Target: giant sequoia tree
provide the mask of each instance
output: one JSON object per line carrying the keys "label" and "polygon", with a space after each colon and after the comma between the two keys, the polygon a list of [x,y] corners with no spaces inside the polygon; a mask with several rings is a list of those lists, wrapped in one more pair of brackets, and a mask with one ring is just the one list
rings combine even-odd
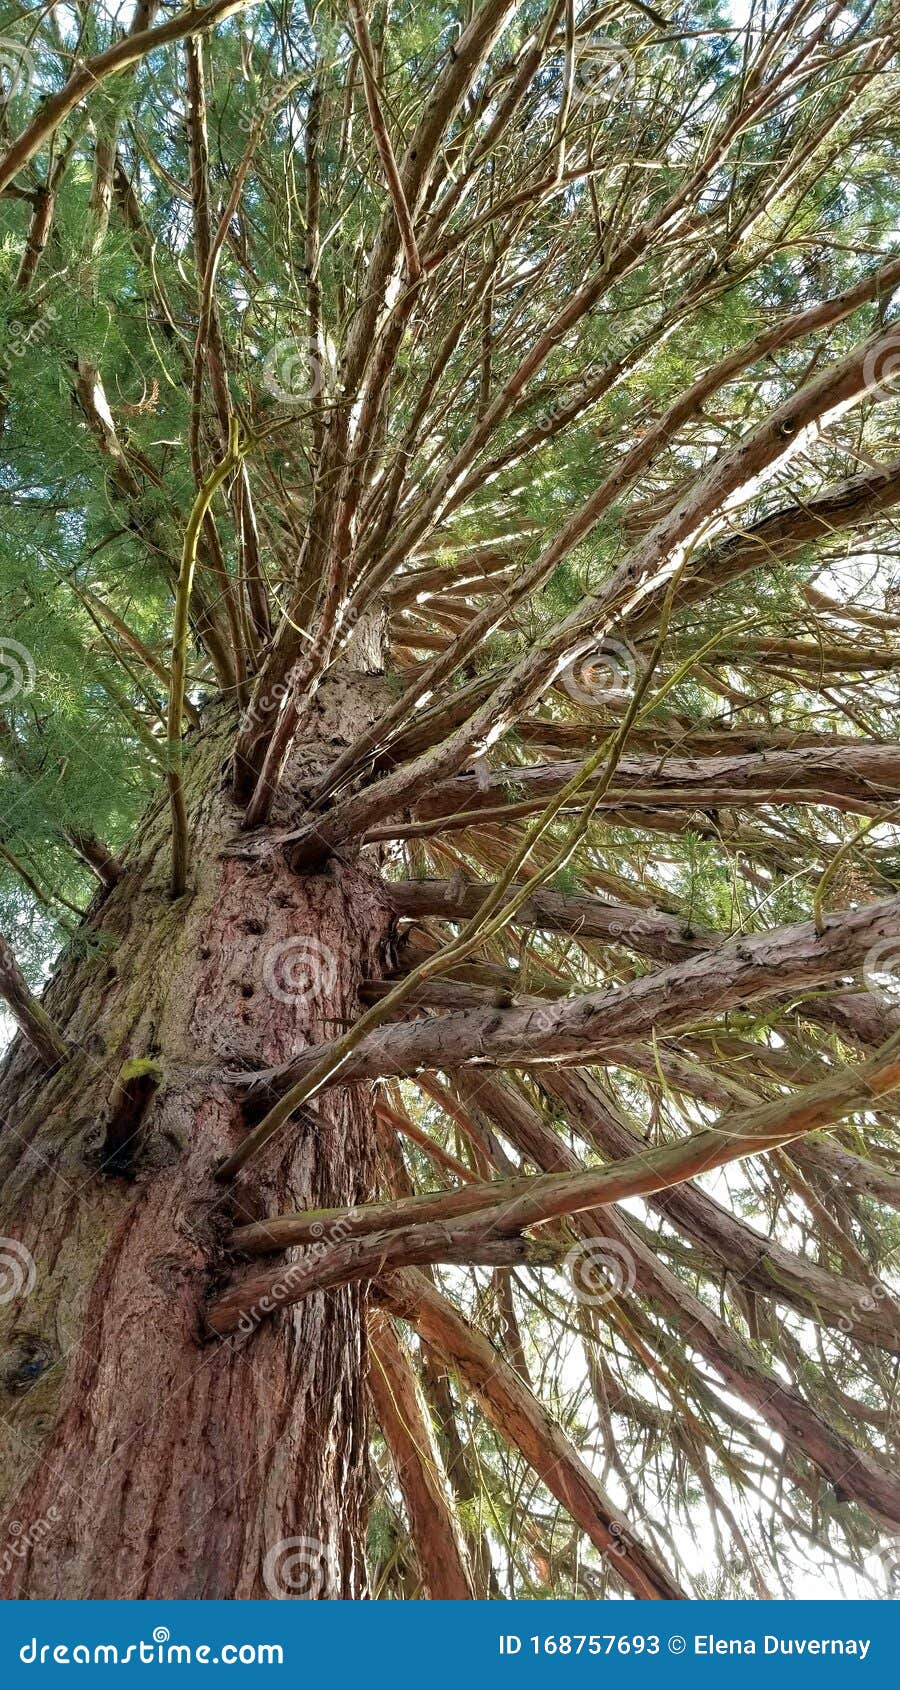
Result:
{"label": "giant sequoia tree", "polygon": [[889,1587],[897,1567],[897,1089],[900,1085],[900,751],[896,735],[900,482],[897,14],[887,0],[753,0],[734,17],[711,0],[528,0],[23,4],[0,14],[0,202],[2,302],[0,525],[0,991],[18,1028],[0,1073],[1,1593],[37,1597],[476,1597],[797,1593],[808,1567]]}

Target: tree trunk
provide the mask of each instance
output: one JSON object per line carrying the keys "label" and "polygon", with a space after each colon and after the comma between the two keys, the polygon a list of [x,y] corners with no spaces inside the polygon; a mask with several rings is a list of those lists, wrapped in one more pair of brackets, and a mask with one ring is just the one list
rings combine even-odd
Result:
{"label": "tree trunk", "polygon": [[[169,900],[170,828],[166,802],[152,808],[113,888],[101,891],[44,1001],[74,1055],[49,1074],[23,1039],[15,1043],[0,1073],[0,1190],[7,1238],[1,1244],[0,1464],[0,1596],[38,1598],[351,1598],[365,1593],[362,1541],[366,1462],[364,1327],[358,1286],[310,1298],[252,1333],[215,1345],[203,1340],[203,1300],[228,1274],[221,1244],[234,1219],[311,1206],[355,1204],[371,1196],[375,1138],[367,1087],[335,1089],[321,1107],[322,1129],[295,1123],[249,1166],[233,1191],[214,1184],[214,1170],[245,1132],[238,1101],[212,1077],[226,1067],[276,1064],[337,1032],[357,1011],[358,982],[382,971],[392,922],[374,871],[343,856],[314,878],[296,877],[277,854],[261,862],[230,853],[240,818],[228,792],[227,765],[235,721],[217,704],[185,748],[192,861],[187,894]],[[282,826],[302,808],[303,791],[386,704],[383,678],[331,673],[313,703],[278,806]]]}

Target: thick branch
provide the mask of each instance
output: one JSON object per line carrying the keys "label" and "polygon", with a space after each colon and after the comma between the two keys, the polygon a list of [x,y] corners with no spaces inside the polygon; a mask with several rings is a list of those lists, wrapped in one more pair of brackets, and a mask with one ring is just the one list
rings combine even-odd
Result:
{"label": "thick branch", "polygon": [[0,936],[0,996],[6,1003],[19,1029],[37,1052],[47,1067],[55,1067],[68,1058],[69,1048],[40,1002],[31,992],[12,951],[4,937]]}
{"label": "thick branch", "polygon": [[[728,1113],[717,1125],[668,1146],[645,1147],[600,1170],[574,1168],[568,1173],[465,1186],[450,1192],[423,1195],[359,1210],[282,1217],[238,1230],[234,1243],[257,1248],[270,1236],[283,1246],[337,1232],[342,1242],[325,1251],[317,1268],[310,1263],[301,1295],[317,1284],[342,1282],[343,1277],[356,1278],[363,1255],[367,1262],[389,1233],[419,1229],[424,1241],[426,1226],[432,1226],[434,1244],[440,1243],[440,1225],[469,1214],[472,1240],[480,1244],[487,1236],[510,1236],[546,1220],[638,1196],[658,1193],[702,1173],[837,1121],[900,1086],[900,1037],[897,1033],[880,1054],[864,1064],[832,1074],[817,1084],[750,1110]],[[364,1253],[354,1249],[352,1240],[375,1236],[375,1242]],[[456,1248],[461,1234],[452,1230],[446,1234]]]}
{"label": "thick branch", "polygon": [[430,1600],[468,1600],[476,1597],[468,1557],[427,1410],[419,1390],[412,1362],[388,1316],[374,1308],[368,1318],[369,1356],[368,1385],[377,1418],[387,1444],[406,1507],[411,1534]]}
{"label": "thick branch", "polygon": [[515,665],[472,718],[439,747],[295,831],[285,842],[295,866],[306,867],[346,840],[360,836],[368,827],[414,802],[439,779],[452,774],[473,754],[493,744],[574,659],[591,651],[601,637],[639,607],[647,596],[670,580],[704,526],[728,499],[747,489],[802,448],[815,430],[825,427],[870,390],[868,375],[873,363],[893,346],[893,331],[861,344],[778,407],[755,431],[717,459],[620,565],[600,594],[579,605]]}
{"label": "thick branch", "polygon": [[[773,1237],[765,1237],[695,1183],[685,1181],[649,1196],[648,1202],[706,1254],[711,1255],[723,1272],[739,1275],[742,1287],[793,1307],[806,1316],[853,1333],[858,1342],[879,1345],[900,1354],[900,1311],[882,1287],[871,1296],[874,1280],[870,1278],[866,1286],[838,1276],[788,1250]],[[541,1071],[541,1088],[566,1109],[580,1134],[609,1160],[643,1155],[643,1143],[596,1090],[586,1074],[549,1067]]]}
{"label": "thick branch", "polygon": [[[557,893],[540,887],[517,909],[512,919],[514,924],[606,943],[628,944],[630,934],[639,940],[638,951],[659,961],[675,961],[710,949],[725,936],[694,927],[689,928],[683,920],[656,909],[609,903],[593,897]],[[386,896],[397,914],[416,918],[436,916],[453,921],[474,916],[493,887],[482,882],[464,883],[461,878],[457,881],[398,881],[384,884]],[[511,897],[520,889],[515,884],[506,890]]]}
{"label": "thick branch", "polygon": [[685,1595],[652,1551],[638,1543],[625,1517],[614,1507],[564,1434],[497,1350],[463,1318],[419,1273],[393,1274],[382,1282],[379,1290],[395,1313],[414,1325],[419,1333],[456,1373],[500,1435],[516,1447],[601,1553],[610,1557],[610,1566],[635,1595],[647,1599],[681,1599]]}
{"label": "thick branch", "polygon": [[[792,805],[806,803],[871,812],[893,801],[900,792],[900,748],[891,744],[867,744],[861,740],[857,745],[832,748],[804,748],[743,755],[687,758],[673,754],[663,757],[624,757],[619,761],[615,776],[597,808],[614,809],[647,805],[658,810],[669,807],[709,809],[718,806]],[[529,800],[537,811],[572,778],[579,765],[565,760],[556,764],[510,767],[459,776],[427,791],[415,805],[415,815],[423,819],[493,808],[508,794],[516,802]]]}
{"label": "thick branch", "polygon": [[386,123],[381,108],[377,84],[373,50],[364,7],[360,0],[350,0],[350,10],[362,64],[366,100],[373,134],[403,243],[409,280],[416,281],[421,274],[421,265],[409,210]]}
{"label": "thick branch", "polygon": [[[559,1248],[520,1237],[493,1238],[474,1243],[468,1231],[462,1230],[459,1243],[449,1222],[429,1231],[425,1228],[372,1234],[359,1244],[351,1238],[346,1245],[329,1245],[324,1239],[307,1254],[291,1264],[242,1281],[213,1302],[206,1312],[206,1326],[211,1336],[222,1337],[237,1332],[248,1334],[278,1309],[300,1301],[312,1291],[372,1277],[374,1261],[379,1272],[392,1267],[464,1264],[468,1266],[549,1265],[559,1262]],[[331,1237],[344,1237],[343,1222],[337,1221]]]}
{"label": "thick branch", "polygon": [[[465,1066],[531,1065],[562,1059],[576,1065],[590,1063],[609,1046],[690,1025],[708,1015],[719,1015],[738,1006],[859,972],[867,953],[882,941],[900,938],[900,897],[827,917],[820,935],[810,921],[728,941],[717,948],[613,990],[606,990],[543,1006],[477,1011],[383,1027],[364,1037],[341,1070],[340,1080],[412,1075],[423,1069]],[[315,1047],[250,1083],[250,1095],[263,1100],[280,1098],[322,1059],[323,1047]]]}

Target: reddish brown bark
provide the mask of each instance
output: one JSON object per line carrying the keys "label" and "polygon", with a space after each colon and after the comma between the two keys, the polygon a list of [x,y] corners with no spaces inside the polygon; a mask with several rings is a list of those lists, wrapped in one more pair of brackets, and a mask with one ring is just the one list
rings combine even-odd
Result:
{"label": "reddish brown bark", "polygon": [[[508,672],[477,711],[440,746],[337,805],[328,815],[308,820],[284,838],[284,845],[296,867],[321,861],[327,852],[386,818],[415,805],[436,782],[453,776],[472,756],[494,743],[571,663],[595,647],[597,640],[615,626],[655,588],[666,582],[710,515],[732,496],[791,455],[808,432],[859,400],[866,390],[865,370],[886,345],[886,337],[857,345],[850,354],[803,387],[729,452],[722,453],[637,547],[630,551],[598,595],[581,603]],[[572,544],[582,536],[576,531],[590,501],[564,530]],[[554,564],[566,553],[559,536],[550,545]]]}
{"label": "reddish brown bark", "polygon": [[[862,971],[865,956],[877,944],[900,935],[900,897],[826,917],[820,934],[811,921],[773,929],[765,933],[733,937],[712,950],[644,976],[625,986],[532,1007],[468,1011],[377,1028],[361,1039],[343,1072],[355,1078],[414,1075],[424,1069],[515,1065],[530,1066],[555,1059],[586,1066],[624,1041],[638,1039],[692,1025],[708,1013],[720,1014],[727,1009]],[[323,1051],[306,1051],[279,1072],[260,1075],[248,1084],[249,1097],[266,1103],[285,1094],[323,1060]]]}
{"label": "reddish brown bark", "polygon": [[[601,1214],[581,1213],[575,1220],[575,1228],[584,1238],[607,1240],[626,1253],[623,1259],[632,1262],[636,1290],[665,1312],[685,1341],[695,1346],[732,1390],[779,1435],[784,1437],[793,1460],[801,1454],[882,1520],[896,1524],[900,1502],[894,1474],[856,1447],[795,1389],[764,1368],[749,1344],[672,1273],[654,1250],[639,1237],[624,1215],[609,1207]],[[489,1079],[478,1088],[482,1096],[489,1095],[491,1111],[523,1153],[543,1168],[576,1169],[577,1160],[532,1107],[517,1095]]]}
{"label": "reddish brown bark", "polygon": [[[835,808],[871,812],[894,801],[900,784],[900,753],[895,745],[868,744],[861,740],[853,746],[770,751],[763,754],[688,758],[672,754],[665,757],[622,757],[600,807],[607,809],[642,806],[708,809],[718,805],[734,806],[824,804]],[[573,760],[502,769],[463,775],[434,786],[415,804],[415,816],[424,819],[492,809],[503,800],[529,802],[537,812],[570,781],[580,765]]]}
{"label": "reddish brown bark", "polygon": [[[513,924],[572,934],[577,938],[626,945],[634,940],[640,953],[668,963],[709,949],[725,937],[695,924],[689,929],[681,918],[656,909],[614,903],[597,898],[555,892],[546,888],[538,888],[513,916]],[[428,880],[390,882],[386,891],[397,914],[413,917],[434,916],[456,921],[475,915],[493,888],[489,883]],[[518,882],[509,888],[509,896],[514,896],[519,890]]]}
{"label": "reddish brown bark", "polygon": [[[47,1079],[30,1048],[18,1040],[0,1073],[0,1104],[6,1123],[0,1154],[4,1231],[35,1263],[3,1309],[2,1424],[0,1542],[9,1538],[9,1522],[55,1522],[22,1557],[5,1557],[0,1585],[3,1597],[77,1598],[357,1596],[363,1592],[362,1538],[365,1488],[364,1335],[357,1289],[312,1299],[250,1338],[209,1346],[200,1337],[199,1311],[212,1279],[222,1271],[222,1241],[233,1218],[299,1203],[352,1203],[370,1196],[374,1136],[365,1100],[356,1092],[334,1093],[320,1111],[320,1131],[286,1135],[231,1195],[213,1183],[213,1170],[243,1132],[237,1102],[208,1076],[222,1062],[276,1061],[331,1033],[354,1013],[357,981],[377,968],[390,921],[374,872],[345,861],[320,878],[297,880],[277,862],[255,866],[223,855],[238,818],[222,783],[233,719],[217,706],[186,767],[194,865],[188,893],[174,905],[167,898],[170,844],[166,807],[151,814],[112,891],[99,894],[85,928],[95,944],[85,957],[64,962],[47,995],[47,1009],[76,1054]],[[376,681],[324,685],[315,707],[314,729],[323,740],[359,730]],[[162,1083],[146,1088],[143,1114],[106,1162],[107,1130],[124,1093],[123,1062],[158,1063]],[[315,777],[323,762],[311,737],[299,746],[294,779]]]}
{"label": "reddish brown bark", "polygon": [[381,1290],[391,1309],[410,1322],[456,1372],[500,1434],[518,1447],[539,1476],[605,1556],[621,1581],[642,1599],[680,1599],[684,1593],[653,1551],[636,1539],[627,1520],[606,1497],[599,1483],[560,1429],[517,1374],[484,1337],[468,1324],[421,1274],[409,1270],[386,1276]]}
{"label": "reddish brown bark", "polygon": [[[685,1181],[648,1197],[651,1206],[665,1215],[684,1235],[715,1259],[722,1271],[740,1275],[742,1285],[762,1296],[772,1297],[823,1323],[853,1331],[860,1342],[873,1343],[895,1351],[900,1345],[900,1311],[882,1286],[874,1297],[866,1294],[870,1287],[836,1275],[788,1250],[775,1237],[765,1237],[726,1208],[695,1182]],[[615,1112],[586,1075],[573,1070],[542,1070],[541,1088],[570,1111],[586,1141],[612,1161],[641,1153],[641,1140]],[[803,1142],[790,1148],[802,1156]]]}
{"label": "reddish brown bark", "polygon": [[474,1598],[471,1570],[427,1411],[409,1357],[391,1321],[381,1311],[373,1310],[369,1317],[370,1356],[368,1381],[378,1422],[385,1437],[405,1503],[411,1532],[428,1596],[434,1600],[468,1600]]}

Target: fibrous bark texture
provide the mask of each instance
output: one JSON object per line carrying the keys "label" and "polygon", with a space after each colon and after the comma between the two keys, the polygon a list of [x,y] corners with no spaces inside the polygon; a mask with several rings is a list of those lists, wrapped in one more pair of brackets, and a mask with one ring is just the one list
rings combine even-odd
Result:
{"label": "fibrous bark texture", "polygon": [[[238,821],[225,780],[231,712],[214,706],[186,757],[194,868],[185,897],[166,901],[170,843],[164,806],[149,815],[115,888],[96,899],[80,957],[66,963],[46,994],[46,1006],[75,1053],[45,1085],[33,1052],[18,1042],[0,1079],[4,1127],[0,1176],[5,1229],[33,1263],[3,1313],[2,1540],[17,1520],[26,1554],[5,1557],[1,1594],[47,1598],[359,1596],[364,1586],[361,1540],[365,1483],[364,1336],[358,1287],[307,1299],[300,1308],[220,1346],[203,1342],[201,1310],[233,1218],[311,1204],[357,1203],[371,1195],[373,1123],[364,1095],[350,1089],[330,1094],[316,1127],[285,1135],[230,1193],[212,1175],[244,1130],[235,1097],[211,1077],[223,1064],[284,1060],[342,1026],[354,1013],[357,982],[380,967],[391,920],[372,869],[334,858],[322,876],[298,880],[277,857],[262,865],[226,853]],[[375,677],[345,678],[323,686],[293,761],[288,792],[315,778],[329,749],[364,723],[380,686]],[[104,1153],[110,1119],[122,1097],[120,1072],[128,1064],[160,1064],[160,1084],[145,1088],[143,1109],[111,1163]]]}

